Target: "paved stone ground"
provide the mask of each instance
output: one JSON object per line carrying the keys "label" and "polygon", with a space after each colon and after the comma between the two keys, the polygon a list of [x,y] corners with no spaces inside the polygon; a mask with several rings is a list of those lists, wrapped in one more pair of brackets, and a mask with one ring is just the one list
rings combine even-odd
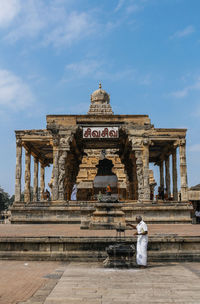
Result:
{"label": "paved stone ground", "polygon": [[[116,236],[115,230],[84,230],[80,229],[80,225],[60,224],[33,224],[35,225],[29,224],[24,225],[6,224],[2,224],[0,227],[0,237],[15,237],[26,236],[28,237],[33,236],[37,237],[44,236],[54,236],[79,237],[100,236],[98,237],[105,236]],[[148,226],[150,235],[165,234],[176,234],[182,236],[200,236],[200,225],[184,224],[149,224]],[[128,229],[126,232],[126,236],[133,236],[133,231]]]}
{"label": "paved stone ground", "polygon": [[175,263],[166,265],[162,264],[158,264],[146,269],[139,270],[139,269],[124,270],[106,269],[101,268],[97,265],[85,264],[75,264],[71,263],[65,271],[61,279],[47,298],[44,304],[112,304],[120,304],[163,303],[200,304],[200,264],[194,263]]}
{"label": "paved stone ground", "polygon": [[126,269],[122,270],[116,269],[103,269],[102,264],[92,263],[74,263],[42,262],[0,261],[0,304],[102,304],[137,304],[141,303],[150,304],[162,304],[176,303],[183,304],[200,304],[200,263],[153,263],[146,269]]}
{"label": "paved stone ground", "polygon": [[48,276],[59,267],[61,266],[61,262],[39,262],[27,261],[29,262],[23,261],[0,261],[0,304],[14,304],[20,301],[26,300],[32,296],[39,288],[44,286],[50,280]]}

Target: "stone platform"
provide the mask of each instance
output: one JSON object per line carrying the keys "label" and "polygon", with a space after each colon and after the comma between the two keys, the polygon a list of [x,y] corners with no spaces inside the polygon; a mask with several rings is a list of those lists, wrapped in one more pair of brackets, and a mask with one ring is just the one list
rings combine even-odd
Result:
{"label": "stone platform", "polygon": [[[101,262],[105,259],[106,255],[105,248],[112,244],[116,244],[122,242],[128,245],[136,243],[136,237],[133,236],[133,230],[127,230],[125,237],[117,238],[115,230],[81,230],[79,225],[64,225],[1,225],[0,234],[0,259],[31,260],[47,260],[51,261],[56,260],[66,261]],[[148,261],[200,261],[200,225],[178,225],[149,225],[149,234]]]}
{"label": "stone platform", "polygon": [[[11,210],[11,224],[35,224],[39,223],[44,224],[50,223],[67,224],[80,224],[83,218],[91,217],[95,209],[96,201],[55,201],[50,202],[25,203],[19,202],[15,203]],[[121,210],[125,213],[125,220],[134,223],[136,215],[141,215],[147,224],[160,224],[164,223],[169,224],[182,223],[186,224],[191,222],[191,213],[193,209],[192,205],[186,202],[185,203],[175,202],[157,202],[153,203],[149,201],[143,203],[136,201],[126,201],[120,202],[122,206]]]}

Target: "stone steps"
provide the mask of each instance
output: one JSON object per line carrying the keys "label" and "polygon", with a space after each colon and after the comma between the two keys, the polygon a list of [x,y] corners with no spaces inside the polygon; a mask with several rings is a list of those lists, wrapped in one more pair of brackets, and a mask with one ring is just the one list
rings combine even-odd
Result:
{"label": "stone steps", "polygon": [[[89,262],[103,261],[106,256],[105,248],[112,244],[118,243],[122,242],[129,245],[134,243],[136,245],[136,237],[125,237],[120,239],[115,237],[0,237],[0,259],[12,260],[48,260],[55,261],[60,260],[66,261]],[[200,237],[178,236],[166,235],[164,236],[159,236],[149,237],[148,252],[148,257],[149,261],[200,261]]]}

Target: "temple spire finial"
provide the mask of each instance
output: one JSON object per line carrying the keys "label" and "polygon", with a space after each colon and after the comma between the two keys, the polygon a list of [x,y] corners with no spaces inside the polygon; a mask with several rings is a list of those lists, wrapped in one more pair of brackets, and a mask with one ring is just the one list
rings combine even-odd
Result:
{"label": "temple spire finial", "polygon": [[93,115],[113,115],[113,113],[112,109],[110,105],[110,97],[108,93],[104,90],[102,88],[101,82],[99,82],[99,88],[92,93],[91,96],[91,102],[88,114]]}

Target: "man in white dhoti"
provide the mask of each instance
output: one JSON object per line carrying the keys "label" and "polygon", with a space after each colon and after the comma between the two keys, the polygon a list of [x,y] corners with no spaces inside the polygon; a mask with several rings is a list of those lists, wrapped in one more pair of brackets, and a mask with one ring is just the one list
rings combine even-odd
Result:
{"label": "man in white dhoti", "polygon": [[78,185],[74,184],[71,195],[71,200],[73,201],[77,200],[77,186]]}
{"label": "man in white dhoti", "polygon": [[136,226],[131,224],[127,224],[127,226],[129,226],[133,228],[133,229],[137,229],[137,232],[133,235],[137,235],[137,245],[136,258],[136,262],[138,266],[143,267],[147,267],[147,254],[148,236],[148,229],[146,223],[143,221],[141,216],[137,216],[136,218],[136,222],[138,223]]}

